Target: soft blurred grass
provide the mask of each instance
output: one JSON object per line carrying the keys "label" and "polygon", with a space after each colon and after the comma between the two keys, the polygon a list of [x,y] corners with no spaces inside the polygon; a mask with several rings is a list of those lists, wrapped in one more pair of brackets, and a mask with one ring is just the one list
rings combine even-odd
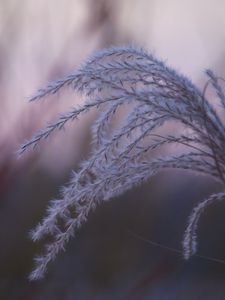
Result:
{"label": "soft blurred grass", "polygon": [[[48,81],[62,76],[70,72],[95,50],[105,46],[132,43],[144,46],[201,84],[203,67],[212,68],[220,75],[224,75],[225,34],[224,1],[164,0],[114,0],[64,0],[38,0],[0,0],[0,128],[0,244],[0,299],[26,300],[61,299],[171,299],[190,299],[186,295],[187,291],[192,294],[191,299],[196,299],[204,294],[204,299],[218,298],[224,291],[224,266],[194,259],[186,264],[178,257],[166,252],[150,247],[127,233],[128,228],[148,238],[168,245],[179,248],[187,217],[196,202],[218,188],[212,182],[181,173],[171,176],[168,172],[155,178],[151,183],[100,207],[81,231],[77,239],[71,243],[66,253],[57,259],[45,281],[29,284],[26,278],[31,268],[33,255],[39,250],[28,240],[28,232],[40,219],[44,212],[48,200],[58,194],[58,187],[68,179],[70,167],[77,167],[78,160],[85,158],[89,150],[89,127],[92,116],[68,127],[65,133],[60,133],[58,138],[53,138],[37,152],[25,154],[23,158],[17,160],[15,152],[21,142],[59,112],[82,100],[68,92],[62,97],[31,105],[27,105],[27,97]],[[200,230],[202,235],[200,250],[208,255],[222,256],[224,252],[224,242],[222,238],[224,223],[221,213],[223,206],[218,206],[206,217]],[[208,281],[214,280],[209,287]]]}

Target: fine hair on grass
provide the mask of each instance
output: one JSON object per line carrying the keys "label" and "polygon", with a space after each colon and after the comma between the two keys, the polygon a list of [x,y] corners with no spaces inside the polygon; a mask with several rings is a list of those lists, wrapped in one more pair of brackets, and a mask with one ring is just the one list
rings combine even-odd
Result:
{"label": "fine hair on grass", "polygon": [[[79,118],[92,109],[97,108],[98,114],[92,127],[92,151],[88,159],[82,162],[78,171],[72,173],[70,182],[62,189],[59,199],[55,199],[50,202],[46,215],[31,233],[31,238],[35,242],[49,236],[51,241],[46,244],[41,255],[35,258],[36,265],[30,276],[31,281],[44,277],[48,264],[55,259],[58,253],[63,250],[70,239],[87,220],[89,213],[95,209],[100,204],[124,193],[128,190],[147,181],[159,171],[166,169],[180,169],[210,176],[221,183],[225,184],[225,126],[216,108],[206,97],[206,90],[210,87],[214,92],[224,113],[225,107],[225,95],[221,85],[223,79],[218,77],[210,70],[206,70],[207,82],[203,91],[199,90],[188,78],[180,74],[144,50],[133,47],[113,47],[98,52],[91,57],[77,71],[66,77],[51,83],[45,88],[39,90],[29,101],[35,102],[70,87],[76,92],[83,95],[85,99],[83,104],[62,115],[58,119],[39,132],[21,146],[20,153],[36,146],[41,140],[45,139],[54,132],[61,129],[69,122]],[[198,204],[193,210],[189,218],[183,240],[183,255],[186,260],[197,252],[197,231],[200,218],[203,212],[213,203],[225,199],[225,191],[212,195]],[[115,126],[115,116],[124,108],[121,121]],[[168,129],[175,124],[179,125],[182,130],[170,133]],[[159,129],[167,126],[166,134],[161,134]],[[179,152],[175,149],[174,145],[181,147]]]}

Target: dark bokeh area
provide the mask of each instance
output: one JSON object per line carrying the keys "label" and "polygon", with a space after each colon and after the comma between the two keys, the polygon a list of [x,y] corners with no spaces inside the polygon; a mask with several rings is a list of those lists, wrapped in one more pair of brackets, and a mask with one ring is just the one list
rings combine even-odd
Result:
{"label": "dark bokeh area", "polygon": [[[188,261],[184,261],[180,252],[183,235],[189,214],[196,203],[213,193],[223,189],[211,179],[190,173],[169,171],[161,172],[149,182],[112,201],[103,204],[90,216],[88,221],[69,244],[66,251],[60,255],[50,267],[46,278],[38,282],[29,282],[27,278],[33,266],[33,258],[41,249],[41,244],[34,245],[29,239],[28,232],[42,219],[49,200],[59,195],[60,187],[69,180],[71,169],[77,169],[80,161],[84,160],[90,152],[90,127],[95,116],[91,114],[66,127],[65,131],[59,132],[42,144],[37,150],[29,152],[18,158],[16,154],[20,144],[59,113],[83,100],[69,91],[40,103],[28,104],[27,99],[37,88],[72,71],[95,50],[113,45],[133,44],[143,46],[191,78],[200,87],[204,85],[205,79],[202,71],[206,68],[211,68],[220,75],[224,77],[225,40],[224,1],[218,1],[217,5],[212,1],[166,1],[103,0],[67,1],[0,0],[0,99],[1,103],[0,124],[0,300],[81,300],[122,299],[126,300],[225,299],[225,270],[224,203],[218,203],[205,213],[201,220],[199,230],[199,254],[206,258],[194,257]],[[222,260],[216,262],[213,258]]]}

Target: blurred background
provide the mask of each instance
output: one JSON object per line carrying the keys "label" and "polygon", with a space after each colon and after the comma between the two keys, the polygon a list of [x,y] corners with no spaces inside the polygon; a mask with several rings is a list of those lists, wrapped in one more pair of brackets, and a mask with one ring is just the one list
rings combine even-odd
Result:
{"label": "blurred background", "polygon": [[[72,168],[76,168],[88,155],[90,148],[90,126],[95,115],[89,115],[78,122],[68,125],[65,131],[59,132],[46,143],[42,143],[39,149],[18,159],[16,152],[25,139],[29,139],[36,130],[55,118],[59,112],[65,111],[82,99],[69,92],[40,103],[28,104],[28,97],[47,82],[61,77],[73,71],[93,52],[104,47],[129,44],[142,46],[184,74],[190,77],[195,84],[202,88],[205,82],[204,69],[210,68],[220,76],[225,76],[225,0],[138,0],[46,0],[0,0],[0,213],[0,300],[13,300],[132,299],[152,299],[225,299],[225,264],[195,257],[185,263],[181,255],[149,243],[148,240],[181,250],[181,243],[188,216],[196,203],[213,192],[218,192],[222,188],[210,179],[186,173],[166,171],[159,174],[149,183],[99,207],[68,247],[66,252],[60,255],[50,267],[46,278],[40,282],[30,283],[27,277],[33,266],[32,258],[41,249],[29,240],[28,233],[42,217],[48,202],[59,194],[59,187],[67,182]],[[224,215],[225,205],[219,202],[202,218],[199,230],[200,239],[199,254],[225,259]],[[146,241],[137,237],[142,236]]]}

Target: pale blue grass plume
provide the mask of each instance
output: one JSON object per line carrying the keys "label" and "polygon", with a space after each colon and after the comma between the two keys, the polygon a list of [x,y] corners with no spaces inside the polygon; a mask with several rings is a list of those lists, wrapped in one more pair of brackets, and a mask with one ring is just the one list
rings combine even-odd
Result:
{"label": "pale blue grass plume", "polygon": [[[21,153],[32,147],[36,146],[40,141],[47,138],[50,134],[94,108],[98,108],[99,114],[92,127],[92,136],[93,148],[90,157],[82,163],[78,172],[73,172],[71,179],[67,186],[62,189],[61,198],[51,201],[44,218],[31,233],[31,238],[36,242],[45,237],[50,237],[52,241],[46,244],[42,255],[35,258],[36,266],[30,277],[32,281],[43,277],[49,264],[66,245],[80,227],[87,221],[89,213],[95,209],[101,202],[107,201],[148,180],[159,171],[165,169],[181,169],[210,176],[223,184],[225,183],[225,160],[224,156],[225,142],[225,127],[217,111],[206,97],[206,90],[210,84],[217,95],[223,110],[225,109],[225,94],[220,84],[221,78],[215,76],[212,71],[206,71],[208,81],[203,92],[193,85],[189,79],[181,75],[142,49],[131,47],[120,47],[103,50],[92,56],[78,71],[39,90],[29,101],[36,101],[69,87],[86,97],[86,101],[82,105],[59,117],[57,121],[49,125],[21,146]],[[225,191],[211,196],[196,206],[190,216],[183,240],[183,257],[187,259],[197,251],[197,231],[199,220],[203,212],[210,204],[225,198]],[[174,123],[179,124],[182,133],[163,135],[158,132],[159,128]],[[115,116],[122,107],[126,108],[122,121],[115,126],[114,121]],[[170,149],[167,156],[159,151],[151,155],[155,149],[163,149]],[[180,153],[170,147],[174,145],[181,145]]]}

